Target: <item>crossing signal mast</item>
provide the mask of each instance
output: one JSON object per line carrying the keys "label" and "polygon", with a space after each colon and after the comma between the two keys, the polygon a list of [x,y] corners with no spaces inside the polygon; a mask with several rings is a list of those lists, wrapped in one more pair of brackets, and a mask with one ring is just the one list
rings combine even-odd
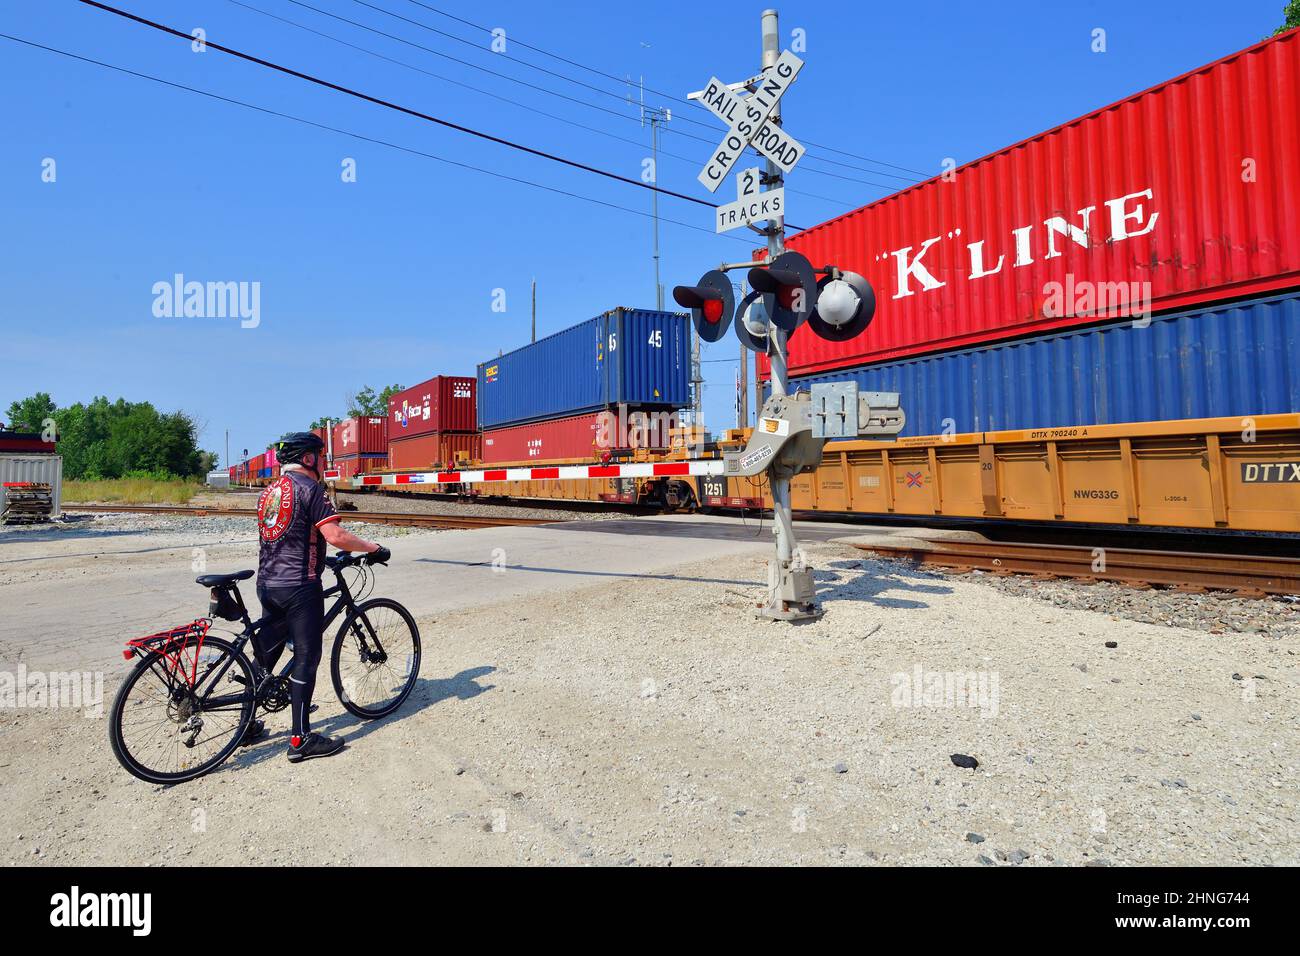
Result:
{"label": "crossing signal mast", "polygon": [[[902,430],[905,420],[897,393],[858,393],[853,382],[814,386],[810,392],[789,393],[787,347],[789,335],[806,323],[818,337],[841,342],[864,332],[875,313],[875,292],[864,277],[832,265],[816,267],[800,253],[785,250],[785,177],[803,156],[803,147],[782,128],[780,101],[803,69],[803,61],[789,51],[780,52],[777,10],[763,11],[761,73],[731,85],[712,77],[706,88],[690,95],[728,125],[728,131],[699,174],[699,182],[715,193],[749,147],[765,157],[765,167],[741,170],[737,178],[737,201],[717,208],[716,232],[746,227],[766,238],[767,254],[765,260],[727,264],[705,273],[694,286],[676,286],[672,294],[677,304],[690,309],[700,340],[717,343],[731,326],[745,348],[768,355],[771,373],[771,395],[762,407],[747,448],[726,457],[725,475],[768,475],[774,507],[775,558],[771,566],[769,598],[758,614],[772,620],[799,621],[818,620],[824,611],[816,604],[814,579],[796,546],[790,503],[790,480],[820,464],[826,439],[870,435],[892,437]],[[746,268],[750,291],[737,306],[728,272]]]}
{"label": "crossing signal mast", "polygon": [[[350,487],[386,485],[463,485],[494,482],[625,478],[669,481],[689,477],[768,477],[773,500],[776,553],[771,566],[769,597],[757,614],[768,619],[798,622],[818,619],[824,613],[816,603],[813,578],[796,547],[790,501],[790,480],[819,465],[828,438],[895,437],[906,423],[897,393],[859,392],[853,382],[816,385],[808,392],[789,393],[786,347],[789,335],[805,324],[823,338],[842,342],[865,331],[875,312],[875,294],[864,277],[832,265],[815,266],[802,254],[784,249],[784,177],[802,157],[803,147],[781,128],[780,99],[804,66],[798,56],[778,50],[777,12],[769,9],[762,14],[762,72],[730,86],[714,78],[706,89],[692,95],[727,123],[729,131],[698,177],[711,192],[719,187],[748,147],[766,158],[766,167],[741,170],[737,178],[737,201],[717,209],[717,232],[746,227],[766,237],[767,255],[762,260],[725,264],[705,273],[694,286],[676,286],[672,297],[690,312],[700,341],[718,342],[731,327],[744,348],[769,356],[772,394],[762,406],[746,448],[719,458],[590,465],[500,468],[362,475],[346,480],[332,467],[325,474],[326,481]],[[729,272],[744,269],[750,291],[737,303]]]}

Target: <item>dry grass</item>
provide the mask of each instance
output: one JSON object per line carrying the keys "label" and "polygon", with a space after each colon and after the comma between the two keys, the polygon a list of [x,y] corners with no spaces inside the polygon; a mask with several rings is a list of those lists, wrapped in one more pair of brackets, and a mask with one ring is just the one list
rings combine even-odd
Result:
{"label": "dry grass", "polygon": [[63,501],[70,503],[103,502],[116,502],[126,504],[185,504],[204,487],[200,482],[179,480],[165,481],[146,479],[120,479],[99,481],[65,481],[62,490]]}

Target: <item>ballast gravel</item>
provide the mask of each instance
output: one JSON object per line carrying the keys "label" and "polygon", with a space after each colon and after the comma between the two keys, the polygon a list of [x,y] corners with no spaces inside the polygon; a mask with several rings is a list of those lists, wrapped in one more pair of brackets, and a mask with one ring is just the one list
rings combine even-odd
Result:
{"label": "ballast gravel", "polygon": [[1140,589],[1113,582],[1081,583],[1069,580],[1038,580],[1022,575],[997,575],[973,571],[967,576],[972,580],[1011,596],[1029,598],[1058,607],[1087,610],[1130,621],[1191,629],[1214,634],[1237,633],[1258,634],[1281,640],[1300,641],[1300,598],[1289,596],[1258,598],[1241,598],[1224,591],[1191,593],[1156,588]]}
{"label": "ballast gravel", "polygon": [[[831,544],[806,547],[828,615],[818,623],[797,627],[754,620],[767,572],[759,556],[678,566],[661,574],[614,576],[519,602],[486,603],[421,622],[425,653],[420,683],[404,710],[387,720],[361,725],[342,712],[324,677],[317,726],[349,740],[343,755],[295,767],[284,760],[284,715],[271,715],[271,740],[241,751],[216,774],[173,788],[152,787],[125,775],[108,752],[103,721],[63,710],[0,710],[0,773],[21,775],[0,804],[0,860],[12,864],[488,863],[641,865],[816,864],[1016,866],[1164,864],[1296,864],[1300,859],[1297,649],[1292,638],[1244,630],[1215,633],[1024,597],[981,582],[868,559],[854,549]],[[485,593],[510,573],[483,567]],[[297,808],[312,806],[315,824],[304,828]],[[104,691],[109,702],[122,674],[113,672]]]}

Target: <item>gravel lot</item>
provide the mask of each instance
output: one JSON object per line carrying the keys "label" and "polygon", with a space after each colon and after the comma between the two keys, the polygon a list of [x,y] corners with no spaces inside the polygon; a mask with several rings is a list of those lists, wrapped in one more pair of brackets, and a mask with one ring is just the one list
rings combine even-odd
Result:
{"label": "gravel lot", "polygon": [[[28,863],[200,863],[939,864],[965,865],[1294,864],[1300,861],[1296,642],[1292,632],[1201,629],[1130,620],[1108,608],[1067,607],[1009,592],[1019,584],[940,575],[863,557],[856,549],[830,544],[807,547],[829,614],[818,624],[795,628],[752,620],[766,566],[755,556],[678,566],[672,573],[613,577],[519,603],[499,602],[420,621],[426,649],[421,683],[400,716],[362,726],[343,713],[324,680],[317,726],[349,738],[344,755],[294,768],[284,760],[285,715],[270,718],[274,739],[247,749],[209,778],[164,790],[126,776],[108,753],[103,720],[64,710],[0,711],[0,770],[24,775],[0,803],[0,861]],[[311,805],[314,825],[305,827],[290,807]],[[979,767],[958,768],[952,755],[970,755]],[[104,678],[110,702],[122,669]],[[483,589],[490,592],[496,571],[483,567]]]}

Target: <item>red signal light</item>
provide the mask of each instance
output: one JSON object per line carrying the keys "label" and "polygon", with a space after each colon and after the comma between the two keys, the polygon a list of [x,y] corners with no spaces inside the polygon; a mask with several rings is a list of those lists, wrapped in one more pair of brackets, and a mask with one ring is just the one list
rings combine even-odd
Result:
{"label": "red signal light", "polygon": [[716,299],[707,299],[703,302],[702,309],[704,317],[709,323],[715,324],[722,320],[724,309],[724,303],[720,297]]}

